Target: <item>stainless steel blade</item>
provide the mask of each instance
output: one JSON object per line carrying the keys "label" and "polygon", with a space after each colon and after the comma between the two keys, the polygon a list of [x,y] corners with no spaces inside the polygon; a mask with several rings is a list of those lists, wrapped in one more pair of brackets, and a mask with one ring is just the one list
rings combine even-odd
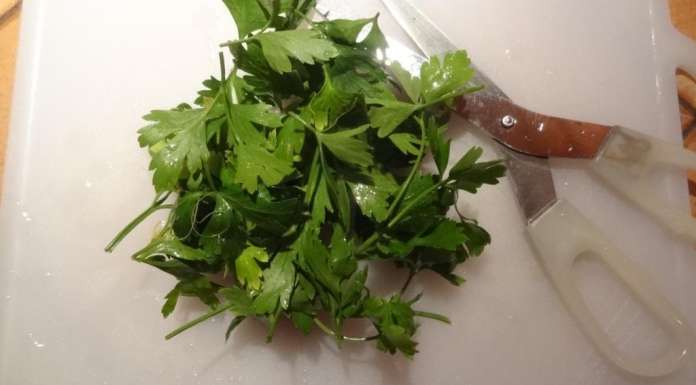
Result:
{"label": "stainless steel blade", "polygon": [[[509,175],[513,183],[513,188],[526,219],[530,222],[540,215],[557,200],[554,184],[548,160],[524,155],[511,150],[504,145],[500,145],[501,150],[505,157]],[[418,25],[430,30],[429,34],[431,40],[439,41],[440,49],[447,49],[439,53],[458,49],[431,22],[416,9],[402,0],[397,4],[389,0],[383,1],[416,44],[426,53],[437,51],[427,49],[423,44],[429,40],[419,39],[413,37],[419,35],[415,28],[407,28],[408,24],[404,24],[404,20],[408,20],[408,13],[420,21]],[[419,69],[422,63],[426,61],[425,57],[393,39],[387,37],[389,47],[384,54],[387,61],[397,61],[415,76],[419,76]],[[475,68],[477,75],[474,82],[486,86],[484,92],[496,97],[509,99],[498,87],[479,70]],[[325,14],[329,12],[333,18],[343,18],[357,17],[343,8],[336,10],[327,8],[319,1],[318,8],[321,13]],[[486,127],[482,127],[478,121],[469,121],[475,126],[487,133]],[[407,13],[401,13],[398,9],[405,9]]]}
{"label": "stainless steel blade", "polygon": [[456,45],[447,38],[445,34],[418,9],[409,2],[405,0],[381,0],[396,20],[426,56],[431,56],[442,55],[448,52],[455,51],[459,49]]}
{"label": "stainless steel blade", "polygon": [[513,151],[502,145],[500,147],[505,155],[506,164],[508,171],[508,175],[512,182],[513,189],[517,198],[519,204],[528,222],[531,223],[542,214],[557,201],[556,193],[552,175],[548,159],[528,156]]}

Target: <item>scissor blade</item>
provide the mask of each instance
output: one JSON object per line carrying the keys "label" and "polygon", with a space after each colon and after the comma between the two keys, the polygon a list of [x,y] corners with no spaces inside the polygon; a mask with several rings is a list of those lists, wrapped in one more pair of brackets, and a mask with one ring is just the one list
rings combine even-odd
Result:
{"label": "scissor blade", "polygon": [[457,50],[457,46],[451,42],[441,30],[435,25],[419,10],[405,0],[391,1],[393,0],[383,0],[384,4],[400,25],[426,56],[434,56]]}
{"label": "scissor blade", "polygon": [[516,197],[528,223],[532,222],[542,214],[557,201],[556,193],[548,159],[528,156],[517,153],[501,145],[502,152],[505,154],[508,172]]}
{"label": "scissor blade", "polygon": [[[459,49],[430,19],[408,1],[404,0],[381,0],[404,31],[426,56],[441,55],[445,53],[455,51]],[[475,74],[472,83],[485,87],[482,93],[499,98],[509,99],[501,89],[476,66],[472,64]]]}

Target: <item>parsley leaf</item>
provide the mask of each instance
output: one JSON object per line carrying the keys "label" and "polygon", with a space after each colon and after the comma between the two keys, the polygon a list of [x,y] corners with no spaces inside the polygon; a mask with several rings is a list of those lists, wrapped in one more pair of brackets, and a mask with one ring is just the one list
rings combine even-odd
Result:
{"label": "parsley leaf", "polygon": [[304,267],[305,273],[309,274],[322,287],[328,289],[331,294],[335,297],[339,296],[340,290],[339,283],[340,279],[332,272],[329,259],[329,251],[320,240],[315,229],[307,229],[304,233],[300,240],[298,247],[299,256]]}
{"label": "parsley leaf", "polygon": [[181,280],[165,297],[166,301],[161,310],[162,314],[166,319],[174,310],[180,296],[185,296],[196,297],[209,306],[214,307],[218,305],[219,301],[216,295],[219,290],[219,285],[214,284],[205,277],[201,276],[194,278]]}
{"label": "parsley leaf", "polygon": [[325,76],[323,86],[317,94],[311,101],[309,105],[309,111],[313,114],[315,127],[320,132],[333,127],[337,123],[338,119],[351,110],[357,101],[355,96],[335,86],[331,74],[325,67],[324,72]]}
{"label": "parsley leaf", "polygon": [[265,26],[267,22],[267,18],[257,0],[222,0],[234,18],[238,30],[239,36],[245,36],[256,30],[260,29]]}
{"label": "parsley leaf", "polygon": [[288,309],[290,302],[290,298],[295,282],[295,268],[293,262],[296,255],[295,251],[288,251],[277,254],[271,263],[270,267],[263,272],[263,286],[261,291],[257,297],[253,300],[253,308],[257,314],[275,313],[279,305],[282,310]]}
{"label": "parsley leaf", "polygon": [[420,139],[414,135],[409,133],[395,133],[388,136],[392,143],[404,154],[409,155],[417,155],[421,152],[419,148],[421,145]]}
{"label": "parsley leaf", "polygon": [[458,223],[451,220],[446,219],[441,222],[428,234],[411,240],[410,244],[414,246],[424,246],[454,251],[468,240],[468,238],[459,226]]}
{"label": "parsley leaf", "polygon": [[429,123],[427,129],[427,135],[430,145],[431,151],[440,175],[443,176],[446,170],[449,161],[451,141],[444,138],[444,133],[447,128],[447,125],[439,126],[433,118]]}
{"label": "parsley leaf", "polygon": [[231,104],[229,107],[229,117],[230,121],[228,139],[228,143],[233,144],[234,139],[241,143],[252,145],[265,145],[267,141],[266,137],[253,125],[256,124],[263,127],[272,128],[277,128],[283,125],[281,117],[273,111],[271,106],[264,104]]}
{"label": "parsley leaf", "polygon": [[373,158],[369,144],[365,141],[357,138],[369,129],[369,125],[364,125],[353,129],[340,131],[332,133],[322,133],[318,135],[320,142],[324,145],[338,158],[345,162],[365,167],[373,164]]}
{"label": "parsley leaf", "polygon": [[425,102],[429,103],[447,96],[452,97],[460,95],[468,91],[470,87],[469,82],[472,78],[474,74],[470,59],[465,51],[458,51],[446,54],[443,60],[436,56],[431,57],[429,61],[423,64],[420,72],[422,95]]}
{"label": "parsley leaf", "polygon": [[270,257],[264,249],[254,246],[248,246],[237,258],[235,263],[237,278],[241,284],[245,286],[250,290],[255,291],[261,288],[262,269],[259,267],[258,262],[268,262]]}
{"label": "parsley leaf", "polygon": [[505,167],[501,161],[475,162],[481,157],[483,150],[479,147],[474,147],[465,154],[450,171],[450,178],[456,181],[456,188],[472,193],[476,193],[484,184],[495,185],[499,183],[499,179],[505,175]]}
{"label": "parsley leaf", "polygon": [[413,76],[397,62],[393,62],[388,68],[413,103],[419,103],[422,91],[422,83],[419,78]]}
{"label": "parsley leaf", "polygon": [[279,183],[294,170],[291,163],[278,157],[264,149],[247,145],[237,147],[237,173],[235,178],[236,182],[241,184],[246,190],[252,192],[257,190],[258,182],[259,177],[267,186],[273,186]]}
{"label": "parsley leaf", "polygon": [[293,30],[291,31],[282,31],[270,32],[257,35],[253,38],[262,46],[263,53],[271,68],[280,73],[290,72],[292,68],[291,58],[296,59],[302,63],[309,64],[313,64],[318,61],[326,61],[337,56],[339,52],[332,43],[321,38],[320,34],[316,31],[310,30]]}
{"label": "parsley leaf", "polygon": [[253,124],[269,128],[277,128],[283,125],[279,115],[272,111],[270,106],[263,104],[246,105],[242,104],[231,104],[229,108],[230,132],[227,137],[230,144],[237,142],[236,151],[236,170],[235,181],[240,184],[248,191],[253,192],[257,190],[259,177],[267,185],[272,186],[278,184],[288,175],[293,172],[292,160],[285,157],[278,156],[264,147],[269,140]]}
{"label": "parsley leaf", "polygon": [[374,107],[369,110],[369,118],[372,126],[378,129],[378,134],[380,138],[388,137],[398,127],[412,115],[421,108],[421,106],[394,100],[371,100],[370,103],[381,105],[381,107]]}
{"label": "parsley leaf", "polygon": [[200,171],[210,155],[207,144],[206,124],[210,111],[206,109],[191,109],[187,108],[180,110],[156,110],[145,116],[144,119],[154,123],[141,129],[139,138],[140,146],[149,146],[152,157],[150,169],[154,170],[153,183],[157,192],[172,191],[176,188],[178,181],[183,175],[185,166],[190,175]]}
{"label": "parsley leaf", "polygon": [[244,316],[253,314],[252,299],[246,291],[236,286],[220,289],[219,293],[225,301],[225,305],[230,311],[236,315],[240,315]]}
{"label": "parsley leaf", "polygon": [[317,189],[314,198],[314,202],[312,208],[312,217],[316,225],[324,223],[327,211],[333,214],[333,207],[329,193],[327,177],[325,173],[321,172],[318,177]]}
{"label": "parsley leaf", "polygon": [[160,256],[177,259],[182,261],[197,262],[214,262],[215,257],[201,250],[188,246],[178,240],[158,239],[160,240],[155,240],[149,245],[134,255],[134,259],[147,259],[153,256]]}
{"label": "parsley leaf", "polygon": [[316,26],[330,38],[335,41],[344,44],[352,45],[356,44],[359,36],[366,26],[373,23],[376,19],[370,18],[365,19],[359,19],[355,20],[339,19],[316,23]]}
{"label": "parsley leaf", "polygon": [[417,343],[412,338],[416,331],[417,327],[414,319],[415,314],[409,303],[402,301],[401,297],[397,295],[387,299],[372,297],[365,302],[364,311],[365,315],[370,318],[380,333],[378,341],[378,348],[393,353],[398,350],[408,357],[412,357],[417,352],[416,347]]}
{"label": "parsley leaf", "polygon": [[399,187],[393,176],[373,168],[369,173],[369,180],[364,182],[351,183],[351,189],[356,202],[364,215],[371,217],[379,222],[383,222],[387,216],[391,198],[395,195]]}

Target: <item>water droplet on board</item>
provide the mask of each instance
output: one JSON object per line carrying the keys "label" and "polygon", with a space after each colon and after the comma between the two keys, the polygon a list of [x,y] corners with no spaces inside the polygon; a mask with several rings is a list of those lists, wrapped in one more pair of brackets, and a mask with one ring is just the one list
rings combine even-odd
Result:
{"label": "water droplet on board", "polygon": [[84,183],[85,188],[89,189],[93,187],[93,183],[91,181],[87,180]]}
{"label": "water droplet on board", "polygon": [[38,341],[34,338],[33,333],[28,333],[29,338],[32,340],[33,345],[37,348],[42,348],[46,345]]}
{"label": "water droplet on board", "polygon": [[51,272],[47,272],[43,275],[46,277],[52,277],[55,275]]}
{"label": "water droplet on board", "polygon": [[30,222],[32,221],[32,219],[29,214],[28,212],[24,211],[21,214],[25,221]]}
{"label": "water droplet on board", "polygon": [[573,145],[570,145],[568,148],[568,152],[571,152],[575,150],[573,149],[575,149]]}
{"label": "water droplet on board", "polygon": [[539,124],[537,128],[537,131],[541,133],[543,132],[545,127],[545,122],[544,124],[543,122]]}

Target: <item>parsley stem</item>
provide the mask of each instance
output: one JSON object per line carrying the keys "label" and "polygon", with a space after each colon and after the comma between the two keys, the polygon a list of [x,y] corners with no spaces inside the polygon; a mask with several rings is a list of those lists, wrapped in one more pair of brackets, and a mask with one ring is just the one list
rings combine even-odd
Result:
{"label": "parsley stem", "polygon": [[376,232],[375,232],[366,240],[365,240],[355,252],[355,256],[362,254],[370,248],[375,242],[379,240],[380,234]]}
{"label": "parsley stem", "polygon": [[151,206],[149,207],[134,219],[119,232],[115,237],[105,248],[105,252],[112,252],[125,238],[129,234],[139,225],[151,215],[157,211],[163,209],[171,209],[175,207],[174,205],[164,205],[170,194],[169,192],[165,194],[157,195]]}
{"label": "parsley stem", "polygon": [[212,190],[217,190],[214,180],[210,171],[209,165],[206,163],[203,168],[204,168],[204,172],[207,182]]}
{"label": "parsley stem", "polygon": [[219,44],[219,47],[223,48],[228,47],[233,45],[247,43],[254,38],[255,38],[255,35],[246,38],[234,40],[232,40]]}
{"label": "parsley stem", "polygon": [[378,335],[367,337],[359,337],[339,336],[330,328],[320,320],[318,318],[314,318],[314,323],[326,334],[340,339],[349,341],[362,342],[374,340],[380,337]]}
{"label": "parsley stem", "polygon": [[289,115],[296,119],[304,126],[311,131],[316,134],[316,129],[299,115],[297,113],[293,112],[289,112]]}
{"label": "parsley stem", "polygon": [[402,295],[405,293],[413,279],[416,274],[416,271],[412,270],[410,270],[409,273],[409,275],[407,279],[402,287],[400,291],[400,295]]}
{"label": "parsley stem", "polygon": [[389,220],[394,214],[396,210],[403,200],[404,197],[413,180],[420,169],[427,145],[425,141],[426,137],[425,123],[421,119],[417,119],[421,129],[421,143],[420,150],[414,163],[409,175],[406,180],[402,185],[400,190],[388,210],[385,220]]}
{"label": "parsley stem", "polygon": [[234,307],[234,304],[228,304],[228,305],[220,307],[195,319],[188,322],[166,335],[165,338],[167,340],[171,339],[193,327],[205,321]]}
{"label": "parsley stem", "polygon": [[429,312],[421,311],[414,311],[414,315],[419,317],[433,319],[444,323],[451,324],[451,322],[449,318],[445,316],[438,314]]}

